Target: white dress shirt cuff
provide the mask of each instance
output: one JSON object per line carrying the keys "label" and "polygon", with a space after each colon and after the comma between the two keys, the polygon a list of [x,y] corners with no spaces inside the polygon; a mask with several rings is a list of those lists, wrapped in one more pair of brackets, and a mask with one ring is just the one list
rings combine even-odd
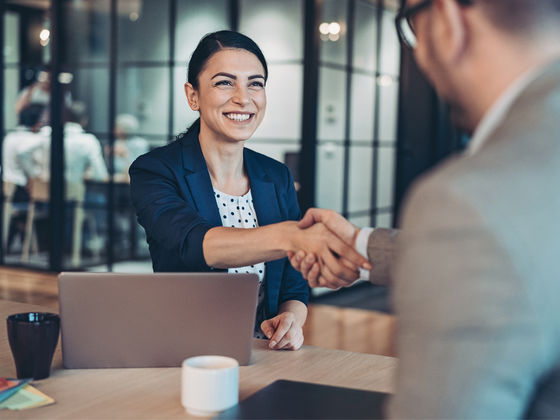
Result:
{"label": "white dress shirt cuff", "polygon": [[[371,233],[374,231],[374,228],[367,227],[365,228],[361,228],[357,236],[355,246],[358,253],[363,256],[369,260],[367,252],[367,247]],[[369,280],[370,276],[370,271],[360,268],[360,279]]]}

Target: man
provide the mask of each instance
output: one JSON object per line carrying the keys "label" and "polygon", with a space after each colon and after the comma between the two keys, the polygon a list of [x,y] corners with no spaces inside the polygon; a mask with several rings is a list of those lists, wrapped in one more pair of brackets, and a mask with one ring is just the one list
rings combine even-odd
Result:
{"label": "man", "polygon": [[2,148],[4,193],[3,220],[3,242],[7,253],[14,237],[18,231],[23,236],[25,222],[24,217],[20,212],[26,210],[29,200],[29,195],[27,190],[29,178],[33,177],[36,169],[34,165],[22,159],[22,155],[27,148],[34,148],[41,143],[41,138],[37,133],[40,127],[40,118],[43,113],[43,107],[39,105],[31,105],[21,111],[20,116],[20,123],[14,131],[8,133],[3,141]]}
{"label": "man", "polygon": [[[366,250],[372,264],[371,281],[393,279],[395,307],[399,323],[397,345],[399,359],[396,392],[388,407],[389,418],[560,418],[560,221],[560,4],[560,0],[409,0],[400,15],[400,37],[414,49],[415,58],[442,98],[448,102],[456,125],[474,134],[466,154],[451,158],[415,183],[404,206],[394,265],[394,232],[384,229],[359,231],[334,212],[313,209],[302,219],[302,227],[321,221],[346,241]],[[313,256],[297,255],[291,258],[313,285],[336,287],[349,284],[348,279],[337,279],[322,265],[313,264]],[[392,277],[386,273],[392,266]]]}
{"label": "man", "polygon": [[21,111],[20,117],[20,123],[13,132],[8,133],[4,139],[3,144],[3,155],[4,181],[16,185],[15,197],[21,197],[21,199],[15,201],[28,201],[28,195],[25,189],[27,186],[28,178],[33,175],[33,168],[25,165],[20,156],[23,150],[27,148],[36,147],[40,142],[40,137],[36,134],[40,127],[38,124],[44,107],[38,106],[30,106]]}

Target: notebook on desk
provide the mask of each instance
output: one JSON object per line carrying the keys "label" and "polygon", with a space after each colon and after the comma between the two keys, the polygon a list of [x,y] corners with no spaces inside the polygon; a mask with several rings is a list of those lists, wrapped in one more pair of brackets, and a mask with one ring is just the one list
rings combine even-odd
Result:
{"label": "notebook on desk", "polygon": [[231,408],[219,414],[215,419],[382,419],[384,406],[389,394],[376,392],[285,380],[278,380]]}
{"label": "notebook on desk", "polygon": [[63,364],[67,368],[102,368],[179,367],[186,358],[201,355],[222,355],[236,358],[240,365],[247,365],[250,361],[259,283],[257,274],[199,273],[162,273],[140,274],[90,273],[62,273],[58,277],[62,341]]}

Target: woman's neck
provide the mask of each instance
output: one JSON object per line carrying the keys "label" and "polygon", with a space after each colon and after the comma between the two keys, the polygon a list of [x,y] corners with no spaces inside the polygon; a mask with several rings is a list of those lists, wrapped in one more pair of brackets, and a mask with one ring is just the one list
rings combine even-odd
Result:
{"label": "woman's neck", "polygon": [[229,195],[238,196],[244,195],[250,189],[248,178],[245,173],[243,155],[244,142],[234,142],[217,139],[202,130],[199,136],[200,146],[206,162],[212,183],[213,187]]}

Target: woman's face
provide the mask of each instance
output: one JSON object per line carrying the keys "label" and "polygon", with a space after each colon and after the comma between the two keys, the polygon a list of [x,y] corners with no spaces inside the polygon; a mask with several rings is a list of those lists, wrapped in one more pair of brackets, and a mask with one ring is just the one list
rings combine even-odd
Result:
{"label": "woman's face", "polygon": [[200,111],[201,121],[201,133],[208,133],[217,140],[244,141],[250,138],[262,121],[266,107],[264,69],[258,58],[253,54],[244,50],[221,50],[212,56],[208,61],[205,69],[200,73],[198,81],[199,85],[196,91],[189,82],[185,84],[185,91],[191,108]]}

